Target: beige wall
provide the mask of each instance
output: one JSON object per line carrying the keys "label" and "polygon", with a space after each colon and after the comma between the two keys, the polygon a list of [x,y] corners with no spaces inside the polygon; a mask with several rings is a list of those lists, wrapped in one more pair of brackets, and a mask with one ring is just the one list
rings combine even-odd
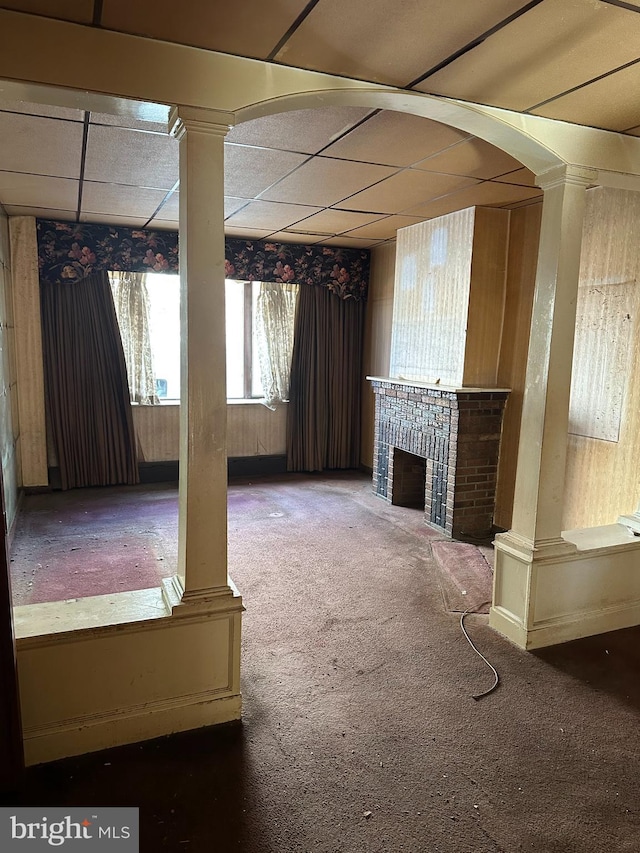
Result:
{"label": "beige wall", "polygon": [[[282,455],[286,453],[286,405],[279,405],[275,411],[271,411],[261,404],[251,403],[232,403],[227,405],[228,457],[241,457],[271,455]],[[179,455],[179,405],[161,405],[157,406],[132,406],[139,461],[144,462],[177,460]]]}
{"label": "beige wall", "polygon": [[387,376],[389,372],[396,251],[396,243],[394,241],[372,249],[370,279],[365,319],[363,363],[362,414],[361,464],[368,468],[372,468],[373,458],[374,413],[374,395],[366,376]]}
{"label": "beige wall", "polygon": [[17,510],[18,485],[20,481],[19,462],[19,422],[17,412],[18,403],[15,358],[15,330],[14,326],[11,264],[9,246],[8,220],[5,214],[0,210],[0,448],[7,528],[11,529]]}
{"label": "beige wall", "polygon": [[576,327],[576,357],[574,361],[563,526],[565,530],[614,523],[620,514],[636,511],[640,497],[640,332],[640,194],[630,191],[599,188],[588,191],[583,239]]}

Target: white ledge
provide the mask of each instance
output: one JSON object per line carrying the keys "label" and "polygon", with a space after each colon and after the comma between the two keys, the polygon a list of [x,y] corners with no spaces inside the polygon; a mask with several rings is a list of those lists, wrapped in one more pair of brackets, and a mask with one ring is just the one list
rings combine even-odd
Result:
{"label": "white ledge", "polygon": [[444,385],[436,382],[429,382],[420,380],[392,377],[366,376],[366,379],[373,382],[384,382],[407,387],[422,388],[433,390],[438,390],[451,393],[489,393],[493,392],[508,393],[512,390],[508,388],[490,387],[465,387]]}

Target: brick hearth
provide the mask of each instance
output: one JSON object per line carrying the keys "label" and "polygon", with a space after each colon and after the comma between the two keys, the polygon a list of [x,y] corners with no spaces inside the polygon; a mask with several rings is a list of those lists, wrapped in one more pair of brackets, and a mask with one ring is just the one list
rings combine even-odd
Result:
{"label": "brick hearth", "polygon": [[[403,503],[407,494],[415,506],[415,479],[424,464],[424,501],[426,522],[455,538],[485,536],[492,530],[499,450],[503,410],[508,394],[505,389],[457,389],[369,376],[375,393],[375,426],[373,476],[374,493],[395,504]],[[403,454],[412,454],[426,462],[413,464]],[[400,481],[394,485],[394,467],[401,469]]]}

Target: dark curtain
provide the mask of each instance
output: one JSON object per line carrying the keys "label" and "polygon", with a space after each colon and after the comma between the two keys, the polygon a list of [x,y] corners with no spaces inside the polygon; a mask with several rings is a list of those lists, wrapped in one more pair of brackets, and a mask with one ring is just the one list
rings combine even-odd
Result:
{"label": "dark curtain", "polygon": [[363,322],[365,302],[352,299],[341,299],[323,286],[301,286],[296,313],[287,422],[287,466],[289,471],[321,471],[325,469],[354,468],[360,464],[360,404]]}
{"label": "dark curtain", "polygon": [[41,296],[44,364],[47,411],[59,465],[63,489],[78,487],[138,483],[135,440],[125,360],[107,271],[97,272],[77,282],[42,283]]}

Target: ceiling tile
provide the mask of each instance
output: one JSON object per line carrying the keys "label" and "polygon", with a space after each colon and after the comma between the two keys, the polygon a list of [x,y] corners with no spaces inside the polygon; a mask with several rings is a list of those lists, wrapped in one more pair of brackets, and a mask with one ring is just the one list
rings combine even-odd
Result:
{"label": "ceiling tile", "polygon": [[457,176],[446,175],[414,170],[405,170],[380,183],[347,199],[336,206],[342,209],[368,211],[375,211],[381,213],[399,213],[415,205],[459,188],[476,183],[475,179]]}
{"label": "ceiling tile", "polygon": [[[567,94],[531,112],[537,115],[608,129],[620,131],[640,124],[640,102],[629,94],[640,90],[640,62]],[[640,17],[634,14],[630,17]]]}
{"label": "ceiling tile", "polygon": [[323,153],[327,156],[397,166],[408,166],[469,137],[469,135],[454,128],[417,116],[398,112],[382,111],[333,144]]}
{"label": "ceiling tile", "polygon": [[371,224],[357,228],[349,232],[349,236],[356,237],[378,239],[387,239],[394,238],[398,229],[415,224],[424,220],[424,217],[408,216],[404,215],[393,215],[379,220]]}
{"label": "ceiling tile", "polygon": [[256,119],[242,123],[232,128],[226,138],[226,142],[260,146],[283,150],[315,154],[371,112],[369,108],[347,107],[328,107],[287,112]]}
{"label": "ceiling tile", "polygon": [[147,219],[151,217],[165,196],[165,192],[161,190],[145,189],[124,185],[100,183],[85,181],[83,186],[82,213],[109,214],[127,217],[143,217]]}
{"label": "ceiling tile", "polygon": [[299,231],[308,230],[314,233],[328,235],[335,235],[370,223],[380,218],[379,214],[373,214],[339,210],[335,209],[326,209],[298,223],[294,228]]}
{"label": "ceiling tile", "polygon": [[88,24],[92,22],[93,16],[94,0],[67,0],[63,3],[52,4],[50,0],[3,0],[2,8],[69,21]]}
{"label": "ceiling tile", "polygon": [[250,199],[225,196],[224,199],[224,215],[225,219],[249,203]]}
{"label": "ceiling tile", "polygon": [[308,159],[306,155],[263,148],[232,144],[225,144],[225,195],[235,197],[252,198],[265,190]]}
{"label": "ceiling tile", "polygon": [[38,218],[58,221],[75,221],[75,211],[57,209],[38,206],[34,207],[19,205],[5,205],[5,209],[8,216],[32,216]]}
{"label": "ceiling tile", "polygon": [[179,218],[179,192],[174,192],[162,202],[162,207],[158,210],[157,215],[163,219],[177,223]]}
{"label": "ceiling tile", "polygon": [[418,85],[418,90],[522,111],[638,57],[638,45],[640,41],[640,16],[627,10],[592,0],[545,0]]}
{"label": "ceiling tile", "polygon": [[225,223],[225,235],[231,237],[244,238],[248,240],[260,240],[270,235],[273,231],[270,229],[255,229],[244,227],[237,227],[233,226],[228,223]]}
{"label": "ceiling tile", "polygon": [[101,23],[103,27],[224,52],[265,59],[307,4],[307,0],[281,0],[276,4],[270,4],[267,15],[263,0],[245,0],[239,3],[222,3],[209,0],[181,0],[180,4],[172,0],[137,0],[125,3],[120,0],[103,0]]}
{"label": "ceiling tile", "polygon": [[472,206],[505,206],[529,198],[541,196],[542,191],[537,188],[532,188],[492,182],[484,182],[473,187],[469,187],[434,200],[408,209],[404,213],[427,218],[432,218]]}
{"label": "ceiling tile", "polygon": [[227,221],[225,226],[236,227],[244,226],[261,229],[281,230],[306,217],[317,212],[317,208],[302,205],[279,203],[258,200],[251,203],[246,207],[231,216]]}
{"label": "ceiling tile", "polygon": [[480,139],[474,138],[449,148],[445,151],[415,164],[414,168],[423,170],[460,175],[465,175],[482,179],[491,178],[522,167],[520,163],[504,151]]}
{"label": "ceiling tile", "polygon": [[380,240],[369,239],[354,237],[347,235],[341,235],[330,238],[327,238],[319,242],[320,245],[334,246],[348,248],[369,248],[381,242]]}
{"label": "ceiling tile", "polygon": [[493,180],[500,182],[502,182],[524,186],[536,186],[534,173],[524,167],[514,171],[501,175]]}
{"label": "ceiling tile", "polygon": [[83,127],[78,123],[4,112],[0,114],[0,163],[5,171],[23,172],[69,178],[78,178],[80,174],[82,145]]}
{"label": "ceiling tile", "polygon": [[303,234],[285,230],[279,232],[273,233],[269,235],[270,241],[285,243],[293,243],[305,245],[312,245],[322,240],[326,239],[326,234]]}
{"label": "ceiling tile", "polygon": [[396,168],[361,163],[349,162],[321,157],[315,157],[293,173],[262,194],[263,198],[276,201],[287,201],[311,204],[321,207],[327,207],[393,174]]}
{"label": "ceiling tile", "polygon": [[84,119],[84,111],[75,109],[34,103],[26,101],[14,101],[7,99],[0,99],[0,110],[4,111],[51,118],[56,118],[82,122]]}
{"label": "ceiling tile", "polygon": [[75,212],[77,208],[79,181],[70,179],[8,172],[0,172],[0,202],[5,205],[15,205],[63,209]]}
{"label": "ceiling tile", "polygon": [[179,158],[178,141],[166,135],[119,128],[92,125],[89,129],[85,170],[86,179],[92,181],[101,181],[139,187],[170,189],[178,181],[179,169]]}
{"label": "ceiling tile", "polygon": [[111,214],[101,214],[83,213],[80,217],[80,222],[93,223],[97,223],[107,225],[115,225],[133,228],[141,228],[146,224],[148,217],[119,216]]}
{"label": "ceiling tile", "polygon": [[77,207],[79,182],[75,180],[27,174],[0,171],[0,202],[6,205],[17,205],[47,207],[53,207],[75,212]]}
{"label": "ceiling tile", "polygon": [[177,231],[177,223],[174,221],[170,221],[164,220],[160,218],[154,218],[147,226],[147,228],[153,230],[155,229],[160,230],[173,231]]}
{"label": "ceiling tile", "polygon": [[[127,116],[109,114],[94,112],[90,112],[90,124],[103,125],[120,127],[130,129],[135,129],[166,134],[168,133],[168,123],[169,107],[166,107],[166,113],[167,119],[164,121],[147,121]],[[163,109],[159,104],[158,109]]]}
{"label": "ceiling tile", "polygon": [[481,3],[470,3],[466,0],[431,0],[427,3],[390,0],[322,0],[309,14],[276,55],[276,61],[295,66],[401,86],[406,85],[512,13],[525,5],[525,0],[485,0]]}

